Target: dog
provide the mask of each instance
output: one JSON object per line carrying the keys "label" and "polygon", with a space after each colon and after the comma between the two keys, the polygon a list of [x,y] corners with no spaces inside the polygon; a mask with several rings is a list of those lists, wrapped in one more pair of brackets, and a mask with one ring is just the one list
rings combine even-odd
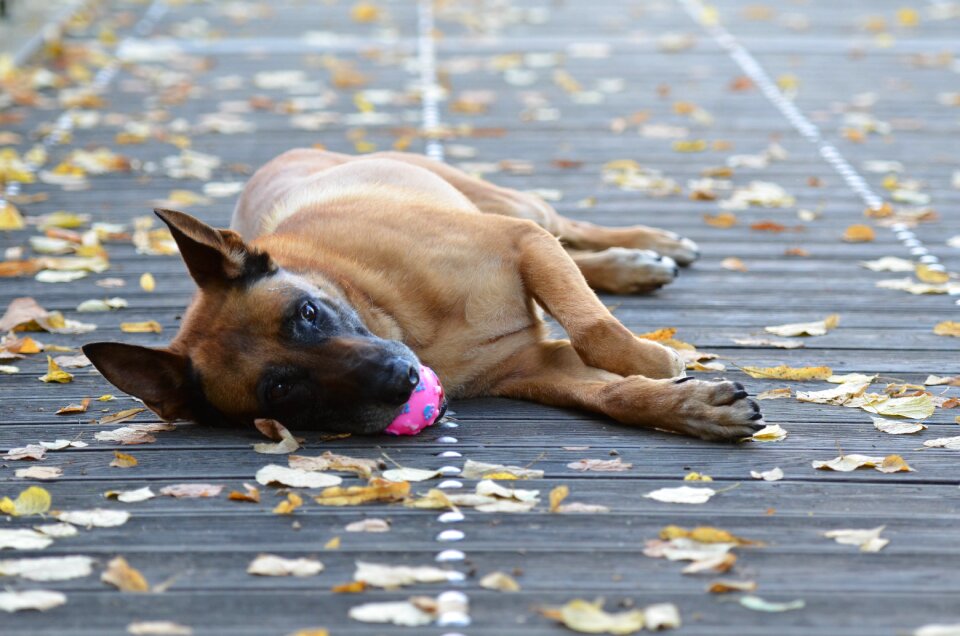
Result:
{"label": "dog", "polygon": [[[198,290],[171,345],[161,349],[106,342],[86,344],[82,351],[112,384],[135,396],[164,420],[237,423],[272,417],[288,426],[354,433],[383,432],[417,384],[420,361],[437,371],[449,398],[501,396],[601,413],[623,424],[659,429],[710,440],[740,440],[764,427],[759,408],[739,383],[685,378],[684,364],[674,350],[634,335],[613,316],[590,288],[626,294],[654,289],[672,280],[677,266],[697,258],[696,244],[671,233],[647,227],[607,228],[565,218],[538,197],[483,182],[449,166],[415,154],[380,153],[356,157],[313,149],[294,149],[279,156],[255,172],[239,198],[229,230],[215,229],[180,211],[155,211],[168,226]],[[554,317],[570,339],[550,340],[542,311]]]}

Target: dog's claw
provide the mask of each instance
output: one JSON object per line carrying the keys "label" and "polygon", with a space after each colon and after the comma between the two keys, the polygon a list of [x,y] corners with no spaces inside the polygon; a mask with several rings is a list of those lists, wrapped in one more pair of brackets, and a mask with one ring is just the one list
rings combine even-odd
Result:
{"label": "dog's claw", "polygon": [[675,384],[680,384],[694,379],[694,377],[692,376],[685,376],[674,381]]}

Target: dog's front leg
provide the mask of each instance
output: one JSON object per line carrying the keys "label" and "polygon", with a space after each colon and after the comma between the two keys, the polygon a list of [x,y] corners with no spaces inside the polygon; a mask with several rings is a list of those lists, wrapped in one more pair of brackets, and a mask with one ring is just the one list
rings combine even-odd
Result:
{"label": "dog's front leg", "polygon": [[688,378],[657,380],[635,375],[625,377],[586,365],[568,341],[544,341],[513,358],[517,366],[491,392],[496,395],[602,413],[621,423],[663,430],[714,441],[734,441],[746,438],[764,427],[758,404],[747,398],[747,393],[739,383],[725,381],[709,382]]}

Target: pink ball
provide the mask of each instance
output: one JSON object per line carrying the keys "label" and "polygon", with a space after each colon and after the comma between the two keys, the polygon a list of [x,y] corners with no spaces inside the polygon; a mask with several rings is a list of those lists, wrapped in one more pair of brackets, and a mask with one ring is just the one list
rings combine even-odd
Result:
{"label": "pink ball", "polygon": [[386,433],[396,435],[414,435],[436,422],[441,415],[444,399],[444,392],[438,377],[433,370],[426,366],[421,364],[419,368],[420,381],[408,400],[401,408],[401,412],[385,430]]}

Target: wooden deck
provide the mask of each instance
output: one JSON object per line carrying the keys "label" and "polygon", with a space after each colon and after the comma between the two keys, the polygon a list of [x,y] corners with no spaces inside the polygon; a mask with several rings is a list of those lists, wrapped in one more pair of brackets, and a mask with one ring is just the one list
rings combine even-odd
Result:
{"label": "wooden deck", "polygon": [[[527,514],[485,514],[465,508],[463,522],[442,524],[436,512],[376,504],[335,509],[307,503],[290,517],[270,512],[281,496],[266,486],[260,505],[228,501],[225,492],[252,481],[258,467],[285,459],[253,452],[259,433],[182,424],[150,444],[123,447],[93,440],[95,417],[137,405],[124,395],[81,416],[54,416],[57,407],[113,391],[97,373],[81,368],[71,384],[42,384],[43,354],[16,363],[21,373],[0,377],[0,450],[56,439],[82,439],[87,448],[51,451],[39,465],[63,468],[63,478],[45,484],[58,510],[123,509],[133,515],[122,527],[85,530],[37,552],[4,550],[2,557],[90,555],[99,561],[92,576],[42,584],[4,576],[5,588],[61,590],[68,603],[45,613],[24,611],[0,618],[3,635],[122,634],[135,621],[170,620],[192,627],[195,634],[288,634],[307,627],[327,627],[333,635],[415,634],[538,635],[569,633],[537,611],[576,598],[605,597],[608,608],[675,602],[684,620],[678,635],[901,635],[930,623],[960,623],[960,451],[921,447],[924,440],[960,434],[955,410],[938,409],[921,434],[895,436],[876,431],[866,411],[780,399],[761,402],[767,420],[790,431],[784,442],[728,446],[629,429],[590,415],[500,399],[454,403],[458,428],[432,428],[416,438],[307,439],[304,455],[330,451],[422,468],[459,467],[465,459],[540,468],[546,478],[517,484],[540,490],[544,502]],[[918,2],[919,24],[911,27],[899,1],[767,3],[768,11],[747,0],[718,2],[720,21],[744,48],[733,56],[678,2],[450,2],[437,15],[436,69],[452,97],[440,104],[440,122],[454,133],[441,144],[451,164],[529,161],[533,171],[488,170],[488,179],[515,188],[555,190],[562,213],[606,224],[646,223],[677,231],[699,242],[704,257],[668,287],[647,297],[604,297],[624,323],[636,333],[676,326],[678,338],[718,355],[728,370],[695,375],[736,379],[754,393],[773,388],[822,389],[833,385],[752,379],[740,366],[831,366],[835,372],[881,374],[877,385],[959,374],[958,339],[933,335],[934,324],[958,317],[954,297],[878,289],[875,282],[909,274],[867,271],[859,260],[932,254],[951,271],[960,270],[960,251],[944,242],[959,231],[955,170],[960,110],[937,100],[957,86],[960,18],[942,19],[958,3]],[[418,56],[422,18],[414,1],[375,2],[382,12],[372,23],[356,22],[350,2],[145,3],[105,0],[81,40],[110,25],[131,55],[145,42],[178,43],[187,55],[169,60],[143,59],[125,66],[105,89],[101,111],[140,120],[150,112],[161,132],[266,95],[273,107],[236,114],[257,129],[237,134],[188,132],[193,149],[222,159],[210,181],[234,181],[287,148],[316,144],[341,152],[390,148],[399,141],[423,152]],[[126,242],[109,245],[111,269],[68,284],[44,284],[29,278],[0,279],[0,309],[21,295],[99,327],[88,336],[36,335],[42,342],[76,346],[93,339],[159,345],[171,339],[193,287],[177,257],[140,255]],[[51,166],[74,148],[108,147],[138,162],[133,172],[91,176],[89,189],[71,192],[40,182],[23,186],[23,194],[49,193],[47,201],[21,206],[27,217],[62,210],[90,213],[95,221],[131,222],[176,188],[201,192],[202,181],[169,179],[160,162],[180,151],[170,143],[115,144],[116,126],[103,120],[52,149]],[[792,102],[881,197],[885,175],[862,171],[865,160],[901,161],[901,180],[920,179],[940,218],[913,228],[914,240],[864,217],[865,200],[757,86],[745,79],[743,50],[781,88],[798,92]],[[681,575],[682,564],[643,556],[644,544],[668,524],[716,526],[767,545],[739,550],[739,563],[724,577],[758,582],[757,595],[771,601],[805,600],[805,609],[776,613],[751,612],[730,595],[707,594],[712,575]],[[760,154],[775,140],[788,154],[763,168],[735,168],[734,184],[776,182],[797,199],[794,207],[737,209],[738,224],[723,230],[703,222],[719,205],[690,199],[687,182],[736,154]],[[350,606],[457,589],[469,596],[472,625],[407,628],[360,623],[347,617]],[[440,564],[466,573],[465,582],[336,595],[330,587],[352,580],[355,561],[426,566],[445,549],[462,550],[465,559]],[[762,335],[764,326],[821,319],[839,313],[841,327],[794,350],[738,346],[732,339]],[[661,198],[603,183],[601,166],[615,159],[632,159],[675,180],[683,192]],[[817,472],[810,464],[842,453],[902,454],[915,473]],[[132,505],[104,499],[103,492],[193,482],[225,485],[224,494],[212,499],[157,498]],[[701,505],[662,504],[642,496],[658,488],[680,486],[690,470],[712,476],[716,489],[738,486]],[[320,558],[326,570],[309,578],[246,575],[248,562],[261,553]],[[125,594],[99,581],[105,562],[121,554],[153,584],[171,582],[163,593]],[[880,527],[891,543],[876,555],[822,537],[828,529]],[[282,101],[321,95],[306,111],[340,113],[340,120],[316,130],[295,129]],[[25,119],[2,127],[25,137],[18,150],[63,111],[55,104],[47,108],[10,108]],[[545,497],[556,485],[570,486],[570,501],[607,505],[609,514],[550,514]],[[311,84],[294,91],[254,86],[255,72],[302,70]],[[566,467],[573,460],[614,456],[634,465],[624,473],[583,473]],[[235,196],[186,208],[210,223],[227,225]],[[129,308],[107,314],[76,314],[79,301],[115,295],[128,299]],[[506,594],[480,588],[478,578],[497,569],[515,574],[522,591]],[[0,495],[14,495],[31,483],[13,475],[26,461],[0,463]],[[852,105],[891,127],[889,132],[850,133]],[[344,525],[371,516],[393,521],[388,534],[345,533]],[[363,87],[334,88],[330,66],[345,63],[365,77]],[[121,334],[121,321],[159,320],[162,335]],[[874,242],[845,243],[840,236],[858,222],[875,226]],[[779,483],[751,480],[750,471],[778,467],[787,475]],[[0,234],[0,248],[25,245],[32,230]],[[750,224],[766,220],[802,228],[780,233],[751,230]],[[111,468],[115,449],[135,455],[137,467]],[[4,518],[0,529],[31,527],[37,518]],[[156,276],[156,292],[144,293],[136,282],[145,271]],[[94,284],[105,277],[122,277],[127,286],[109,291]],[[720,267],[728,256],[742,259],[746,273]],[[713,125],[695,122],[691,107],[709,112]],[[440,531],[461,530],[461,541],[437,541]],[[798,208],[823,213],[813,221],[798,220]],[[957,387],[932,387],[933,393],[958,396]],[[250,21],[227,12],[245,5]],[[803,248],[808,256],[787,256],[787,248]]]}

